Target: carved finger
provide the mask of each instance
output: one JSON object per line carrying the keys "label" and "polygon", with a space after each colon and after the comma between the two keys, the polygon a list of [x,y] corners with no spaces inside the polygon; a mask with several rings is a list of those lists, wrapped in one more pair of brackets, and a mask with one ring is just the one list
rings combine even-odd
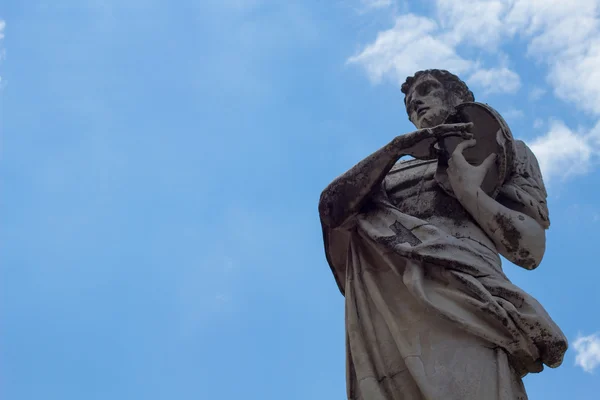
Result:
{"label": "carved finger", "polygon": [[462,156],[462,152],[466,149],[472,147],[476,145],[476,141],[475,139],[471,139],[462,142],[457,145],[455,149],[453,154],[460,153]]}
{"label": "carved finger", "polygon": [[485,169],[487,172],[495,162],[497,158],[497,157],[496,153],[492,153],[484,160],[480,166],[480,167]]}
{"label": "carved finger", "polygon": [[457,152],[455,151],[452,155],[448,161],[448,164],[453,166],[455,168],[463,168],[468,165],[468,163],[461,152]]}
{"label": "carved finger", "polygon": [[442,134],[439,139],[441,139],[449,137],[459,137],[465,140],[468,140],[473,139],[474,135],[472,133],[464,131],[454,131],[452,132],[447,132]]}
{"label": "carved finger", "polygon": [[473,123],[459,123],[455,124],[442,124],[437,126],[433,128],[434,134],[438,135],[442,135],[449,132],[465,132],[470,131],[473,127]]}
{"label": "carved finger", "polygon": [[438,156],[438,148],[436,147],[436,143],[435,141],[431,143],[429,147],[429,153],[431,158],[437,158]]}
{"label": "carved finger", "polygon": [[451,156],[449,162],[452,161],[457,168],[463,168],[470,164],[466,160],[463,154],[464,149],[471,147],[475,145],[475,141],[473,138],[472,140],[464,141],[458,144]]}

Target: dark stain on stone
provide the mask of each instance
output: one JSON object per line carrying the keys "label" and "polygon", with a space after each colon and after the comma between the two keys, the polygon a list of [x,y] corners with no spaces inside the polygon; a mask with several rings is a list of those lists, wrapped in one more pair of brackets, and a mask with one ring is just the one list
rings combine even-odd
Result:
{"label": "dark stain on stone", "polygon": [[522,308],[525,301],[524,296],[517,291],[511,290],[501,286],[493,287],[489,288],[490,292],[493,296],[498,297],[507,301],[514,305],[518,309]]}
{"label": "dark stain on stone", "polygon": [[537,267],[537,263],[533,258],[529,258],[521,259],[519,258],[514,261],[515,264],[524,268],[528,270],[532,270],[536,268]]}
{"label": "dark stain on stone", "polygon": [[495,215],[495,220],[502,230],[504,234],[504,239],[502,242],[503,244],[510,253],[516,253],[519,249],[520,245],[521,235],[519,231],[515,228],[510,218],[500,213]]}
{"label": "dark stain on stone", "polygon": [[396,222],[389,227],[395,234],[399,242],[408,242],[411,246],[415,246],[422,243],[411,231],[402,225],[399,221],[394,221]]}
{"label": "dark stain on stone", "polygon": [[434,215],[450,217],[454,220],[455,225],[462,225],[466,219],[467,220],[471,217],[458,200],[448,195],[444,192],[440,190],[435,195],[433,207]]}
{"label": "dark stain on stone", "polygon": [[560,339],[558,340],[554,340],[544,341],[536,344],[540,352],[540,357],[545,364],[553,368],[559,366],[563,360],[564,354],[568,348],[568,343],[564,340]]}
{"label": "dark stain on stone", "polygon": [[519,256],[523,258],[525,258],[529,257],[530,253],[527,249],[521,249],[519,252]]}

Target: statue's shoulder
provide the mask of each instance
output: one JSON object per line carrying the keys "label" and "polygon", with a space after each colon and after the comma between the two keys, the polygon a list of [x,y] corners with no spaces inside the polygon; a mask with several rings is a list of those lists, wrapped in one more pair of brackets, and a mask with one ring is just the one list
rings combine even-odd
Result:
{"label": "statue's shoulder", "polygon": [[542,191],[545,197],[547,194],[543,180],[540,166],[536,157],[532,150],[521,140],[515,140],[515,156],[513,170],[513,174],[515,174],[529,180],[537,189]]}
{"label": "statue's shoulder", "polygon": [[535,155],[529,147],[522,140],[515,140],[515,154],[514,163],[511,176],[503,186],[500,191],[504,199],[510,200],[512,205],[518,205],[517,208],[511,207],[530,216],[537,221],[546,230],[550,225],[548,206],[546,201],[547,193],[544,183],[539,165]]}

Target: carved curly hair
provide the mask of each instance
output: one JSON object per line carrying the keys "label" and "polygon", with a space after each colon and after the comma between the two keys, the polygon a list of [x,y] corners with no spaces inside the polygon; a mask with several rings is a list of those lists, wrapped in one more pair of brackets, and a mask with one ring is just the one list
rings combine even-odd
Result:
{"label": "carved curly hair", "polygon": [[457,76],[445,70],[435,69],[429,69],[416,72],[413,77],[408,77],[401,87],[401,91],[405,94],[404,102],[406,103],[406,96],[411,88],[420,77],[424,75],[430,75],[437,79],[443,85],[451,104],[456,105],[466,102],[474,102],[474,96],[472,92],[465,83]]}

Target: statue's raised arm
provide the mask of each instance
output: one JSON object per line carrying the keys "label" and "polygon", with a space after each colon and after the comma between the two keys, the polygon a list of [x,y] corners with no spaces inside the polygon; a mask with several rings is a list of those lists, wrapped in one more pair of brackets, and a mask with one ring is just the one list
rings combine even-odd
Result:
{"label": "statue's raised arm", "polygon": [[322,223],[332,229],[343,225],[348,219],[356,214],[373,193],[378,190],[383,180],[399,158],[407,155],[419,159],[431,159],[436,157],[434,145],[439,141],[450,137],[471,138],[469,131],[473,124],[469,123],[459,123],[455,124],[443,124],[431,128],[421,129],[395,138],[385,146],[367,157],[345,173],[333,181],[322,193],[319,204],[319,211]]}

